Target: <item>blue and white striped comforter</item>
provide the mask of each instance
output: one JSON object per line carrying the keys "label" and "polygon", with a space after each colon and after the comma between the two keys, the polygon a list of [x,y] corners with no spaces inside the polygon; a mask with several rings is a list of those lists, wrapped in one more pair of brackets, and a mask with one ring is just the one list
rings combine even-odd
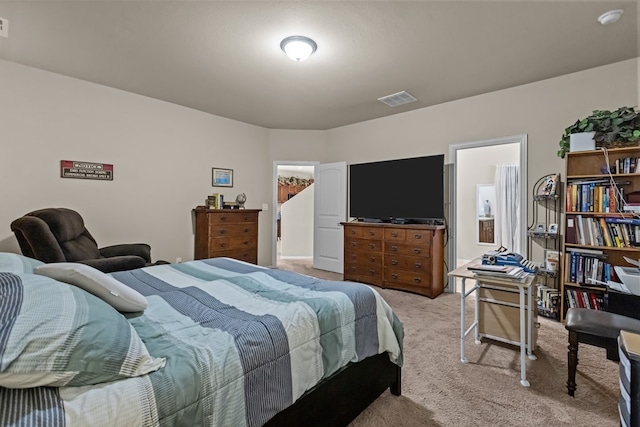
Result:
{"label": "blue and white striped comforter", "polygon": [[128,318],[152,356],[166,358],[166,367],[148,375],[91,386],[11,390],[19,401],[29,403],[34,411],[47,411],[49,425],[116,425],[120,426],[179,425],[259,426],[290,405],[309,389],[346,365],[383,352],[388,352],[391,360],[402,365],[402,325],[387,304],[376,291],[365,285],[348,282],[331,282],[289,272],[269,269],[225,258],[218,258],[175,264],[154,266],[110,275],[146,296],[150,305],[143,314]]}

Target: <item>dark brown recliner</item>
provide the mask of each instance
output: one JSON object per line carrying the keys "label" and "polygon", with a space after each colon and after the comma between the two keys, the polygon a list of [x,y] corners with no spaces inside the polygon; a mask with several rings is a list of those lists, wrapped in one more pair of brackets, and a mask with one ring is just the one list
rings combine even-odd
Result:
{"label": "dark brown recliner", "polygon": [[65,208],[48,208],[31,212],[16,220],[11,223],[11,229],[15,234],[23,255],[48,263],[63,262],[76,262],[89,265],[106,273],[133,269],[143,267],[151,264],[150,246],[146,244],[122,244],[99,248],[95,240],[85,227],[83,219],[78,212]]}

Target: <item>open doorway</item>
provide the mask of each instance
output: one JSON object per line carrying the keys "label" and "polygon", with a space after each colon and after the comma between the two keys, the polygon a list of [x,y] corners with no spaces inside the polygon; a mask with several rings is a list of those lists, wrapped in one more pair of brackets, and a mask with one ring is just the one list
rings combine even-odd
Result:
{"label": "open doorway", "polygon": [[[526,240],[527,148],[527,139],[526,134],[508,137],[451,145],[449,155],[452,166],[449,190],[449,199],[451,203],[449,211],[450,241],[447,255],[451,269],[480,256],[487,251],[505,244],[507,233],[510,237],[509,243],[504,246],[513,251],[523,251]],[[486,188],[500,184],[496,182],[496,172],[505,168],[514,168],[518,170],[518,181],[515,189],[509,191],[509,196],[517,197],[516,208],[509,213],[501,213],[494,200],[479,194],[479,188]],[[480,231],[488,232],[490,227],[494,243],[480,242]],[[457,282],[450,277],[447,292],[457,292]],[[508,228],[504,226],[504,221],[512,221]],[[496,187],[495,191],[501,197],[505,196]]]}
{"label": "open doorway", "polygon": [[275,162],[274,167],[275,176],[274,203],[274,210],[273,263],[273,267],[281,267],[283,262],[290,264],[294,262],[311,264],[313,257],[314,175],[317,162],[292,162]]}

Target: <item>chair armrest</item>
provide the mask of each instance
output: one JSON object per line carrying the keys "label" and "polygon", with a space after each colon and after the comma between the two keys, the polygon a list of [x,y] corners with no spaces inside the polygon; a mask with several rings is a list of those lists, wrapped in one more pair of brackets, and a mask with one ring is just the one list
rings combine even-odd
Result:
{"label": "chair armrest", "polygon": [[78,262],[95,268],[105,273],[109,273],[119,271],[123,271],[146,267],[146,261],[138,256],[130,255],[128,256],[116,256],[105,258],[83,260]]}
{"label": "chair armrest", "polygon": [[118,256],[134,255],[143,258],[147,263],[151,263],[150,247],[148,244],[140,243],[134,244],[121,244],[104,247],[99,249],[101,255],[107,258]]}
{"label": "chair armrest", "polygon": [[46,222],[37,217],[30,216],[26,216],[13,221],[10,226],[12,230],[15,234],[21,249],[23,255],[34,258],[46,263],[63,262],[66,260],[59,243],[54,236]]}

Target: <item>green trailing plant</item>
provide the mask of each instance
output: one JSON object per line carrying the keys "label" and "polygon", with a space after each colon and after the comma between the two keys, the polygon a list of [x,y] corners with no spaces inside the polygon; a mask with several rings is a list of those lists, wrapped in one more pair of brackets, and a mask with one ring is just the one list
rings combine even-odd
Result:
{"label": "green trailing plant", "polygon": [[625,106],[613,111],[605,110],[594,110],[591,115],[583,119],[577,121],[572,125],[566,128],[559,143],[560,148],[557,154],[559,157],[564,158],[570,147],[570,135],[583,132],[595,132],[594,138],[597,147],[605,147],[610,148],[618,146],[637,145],[640,141],[640,117],[636,107],[627,107]]}

